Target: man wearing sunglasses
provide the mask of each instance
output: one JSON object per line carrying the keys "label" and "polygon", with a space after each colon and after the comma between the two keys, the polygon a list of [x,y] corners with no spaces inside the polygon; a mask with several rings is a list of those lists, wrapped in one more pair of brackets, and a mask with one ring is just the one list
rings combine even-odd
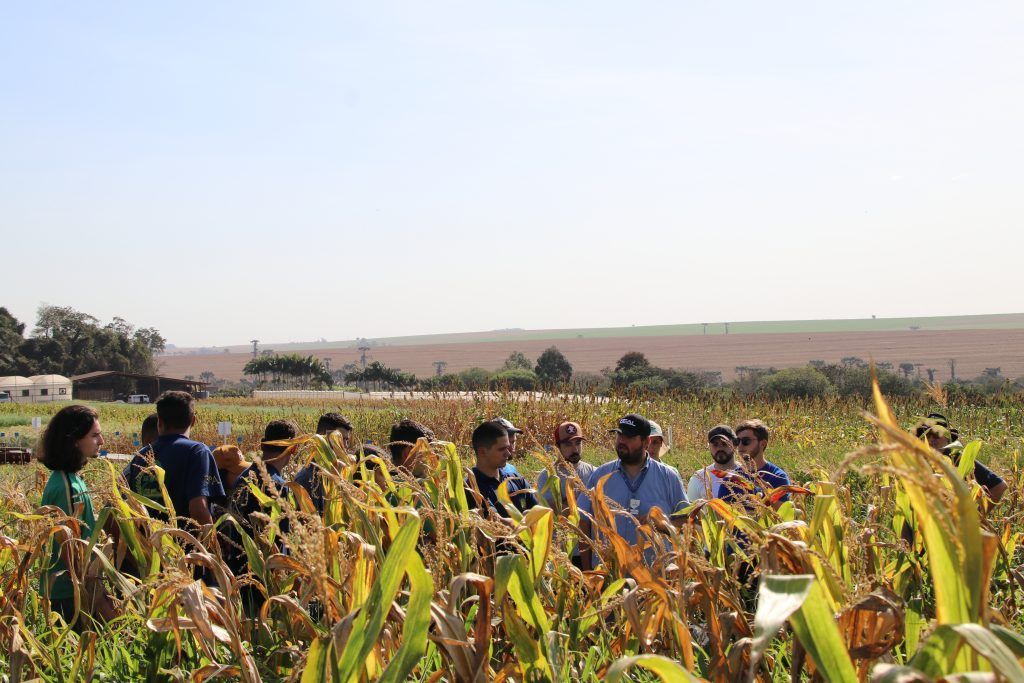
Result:
{"label": "man wearing sunglasses", "polygon": [[[738,450],[746,464],[747,468],[764,486],[768,490],[790,485],[791,481],[788,475],[783,469],[766,459],[765,454],[769,439],[770,433],[764,422],[759,419],[748,419],[738,424],[735,430],[738,440]],[[789,499],[789,494],[785,493],[772,498],[772,504],[777,509],[781,504]]]}

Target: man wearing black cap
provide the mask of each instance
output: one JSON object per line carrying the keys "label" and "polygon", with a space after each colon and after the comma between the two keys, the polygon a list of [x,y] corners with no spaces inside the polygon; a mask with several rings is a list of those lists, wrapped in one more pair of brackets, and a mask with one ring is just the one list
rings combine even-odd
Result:
{"label": "man wearing black cap", "polygon": [[[650,421],[637,414],[628,414],[618,420],[616,428],[611,430],[616,436],[616,451],[618,458],[598,467],[591,477],[589,485],[594,486],[604,478],[604,497],[630,514],[616,516],[617,533],[629,543],[636,544],[637,522],[644,523],[652,507],[658,507],[669,516],[677,513],[686,506],[687,500],[682,481],[676,469],[650,457],[646,449],[646,443],[651,431]],[[580,497],[579,510],[589,513],[593,510],[589,495]],[[589,549],[582,552],[583,569],[589,569],[592,564]]]}
{"label": "man wearing black cap", "polygon": [[[949,425],[949,421],[944,415],[937,413],[931,413],[914,429],[918,439],[924,437],[932,448],[950,457],[955,465],[959,466],[964,447],[959,438],[959,432]],[[1008,488],[1006,482],[982,463],[976,460],[974,464],[974,477],[984,492],[994,503],[998,503]]]}
{"label": "man wearing black cap", "polygon": [[701,500],[707,500],[717,497],[725,497],[721,485],[725,481],[731,478],[733,473],[739,472],[741,468],[736,458],[736,447],[739,441],[733,429],[727,425],[717,425],[709,431],[708,436],[709,450],[714,464],[697,471],[690,479],[687,486],[687,495],[690,501]]}

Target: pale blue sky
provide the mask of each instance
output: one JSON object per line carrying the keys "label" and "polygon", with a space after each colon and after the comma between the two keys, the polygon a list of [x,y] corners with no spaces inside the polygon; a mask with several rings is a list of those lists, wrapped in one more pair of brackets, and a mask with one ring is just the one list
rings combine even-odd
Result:
{"label": "pale blue sky", "polygon": [[279,342],[519,327],[533,328],[751,320],[1021,312],[1024,193],[1024,3],[887,2],[711,2],[22,3],[6,5],[0,16],[0,208],[4,276],[0,301],[30,325],[41,301],[157,327],[177,345]]}

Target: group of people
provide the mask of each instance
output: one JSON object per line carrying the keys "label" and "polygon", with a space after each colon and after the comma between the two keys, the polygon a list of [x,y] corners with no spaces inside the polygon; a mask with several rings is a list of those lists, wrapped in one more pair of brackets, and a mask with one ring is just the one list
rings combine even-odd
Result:
{"label": "group of people", "polygon": [[[469,505],[488,519],[511,521],[508,501],[522,513],[542,501],[559,512],[569,509],[570,496],[582,513],[580,528],[588,538],[600,535],[590,524],[598,489],[615,520],[615,532],[628,543],[636,545],[638,525],[648,522],[655,506],[664,514],[656,520],[681,525],[683,509],[700,500],[749,501],[748,493],[777,508],[785,503],[793,489],[787,472],[766,458],[771,431],[760,419],[747,419],[734,426],[719,424],[706,433],[710,464],[694,472],[685,483],[678,470],[661,460],[670,447],[659,424],[633,412],[618,419],[613,428],[616,457],[597,467],[583,458],[586,440],[580,423],[564,420],[552,430],[552,463],[531,484],[512,463],[521,429],[501,416],[479,424],[472,432],[473,465],[466,474],[465,485]],[[122,473],[128,488],[145,501],[151,515],[174,523],[209,541],[215,521],[228,514],[233,523],[221,523],[215,535],[229,568],[239,576],[249,571],[241,532],[258,539],[256,525],[266,522],[266,497],[289,496],[285,475],[295,450],[286,443],[300,435],[295,422],[275,419],[265,426],[259,458],[249,461],[237,445],[212,448],[190,437],[196,421],[195,401],[189,393],[169,390],[158,398],[155,413],[144,420],[141,431],[142,446]],[[73,624],[83,612],[94,618],[110,618],[112,606],[99,581],[94,582],[87,600],[76,600],[71,571],[81,576],[81,553],[70,552],[92,536],[96,518],[87,486],[78,474],[89,458],[96,457],[104,443],[97,412],[88,406],[68,405],[50,420],[41,442],[40,461],[52,471],[41,504],[54,506],[78,520],[79,534],[58,534],[39,587],[54,609]],[[418,441],[435,439],[431,428],[407,418],[392,425],[385,449],[369,443],[354,445],[353,426],[344,416],[333,412],[320,416],[316,432],[329,438],[372,468],[382,463],[396,478],[423,478]],[[945,417],[934,413],[915,432],[933,447],[958,461],[960,442]],[[315,512],[323,515],[326,504],[323,470],[311,460],[296,471],[293,481],[306,492]],[[980,463],[975,463],[975,477],[994,502],[1002,496],[1007,484]],[[590,543],[582,538],[571,561],[584,570],[595,566]],[[243,596],[248,612],[258,610],[263,598],[251,585]],[[275,542],[286,552],[280,534]],[[116,525],[107,531],[116,536]],[[281,519],[283,533],[288,520]]]}
{"label": "group of people", "polygon": [[[553,441],[558,453],[553,469],[555,478],[545,469],[540,472],[534,488],[508,464],[514,452],[514,437],[521,431],[502,417],[482,424],[473,431],[472,444],[477,463],[472,469],[477,490],[490,513],[507,519],[510,515],[497,496],[498,487],[504,482],[513,502],[521,512],[537,504],[536,492],[552,507],[563,510],[570,494],[576,498],[580,510],[587,513],[580,527],[589,534],[593,533],[588,520],[593,510],[592,496],[600,482],[605,502],[614,507],[616,532],[630,544],[637,544],[637,526],[647,521],[651,509],[657,507],[677,524],[683,523],[678,514],[692,502],[717,498],[732,500],[745,493],[765,493],[776,507],[788,499],[789,478],[784,470],[765,458],[770,432],[762,421],[754,419],[742,421],[735,429],[726,425],[714,426],[707,435],[711,464],[695,472],[685,485],[678,470],[661,461],[661,455],[667,451],[663,430],[657,423],[633,412],[621,417],[610,431],[615,435],[616,458],[597,467],[583,459],[584,435],[580,424],[570,421],[561,422],[554,430]],[[583,569],[592,569],[593,561],[589,546],[580,546],[572,561]]]}

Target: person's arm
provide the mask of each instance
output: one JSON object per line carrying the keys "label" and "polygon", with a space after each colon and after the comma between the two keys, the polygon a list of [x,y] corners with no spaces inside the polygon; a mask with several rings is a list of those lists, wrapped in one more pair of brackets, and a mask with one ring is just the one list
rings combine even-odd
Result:
{"label": "person's arm", "polygon": [[1008,487],[1005,481],[1001,481],[996,485],[986,489],[986,493],[993,503],[998,503],[1005,493]]}
{"label": "person's arm", "polygon": [[989,469],[981,462],[975,461],[974,473],[976,480],[988,497],[995,503],[999,502],[1008,488],[1006,482],[1000,477]]}
{"label": "person's arm", "polygon": [[678,472],[674,472],[675,476],[671,478],[668,485],[670,498],[673,502],[673,507],[669,512],[671,523],[678,529],[682,529],[686,522],[685,517],[680,513],[689,503],[686,491],[684,489],[682,480]]}
{"label": "person's arm", "polygon": [[201,525],[209,525],[213,524],[213,520],[209,505],[209,499],[205,496],[197,496],[189,500],[188,507],[188,516]]}
{"label": "person's arm", "polygon": [[590,544],[587,539],[592,538],[592,530],[590,521],[586,516],[581,516],[579,523],[579,527],[584,537],[579,540],[579,552],[581,564],[581,570],[588,571],[593,569],[593,552]]}

